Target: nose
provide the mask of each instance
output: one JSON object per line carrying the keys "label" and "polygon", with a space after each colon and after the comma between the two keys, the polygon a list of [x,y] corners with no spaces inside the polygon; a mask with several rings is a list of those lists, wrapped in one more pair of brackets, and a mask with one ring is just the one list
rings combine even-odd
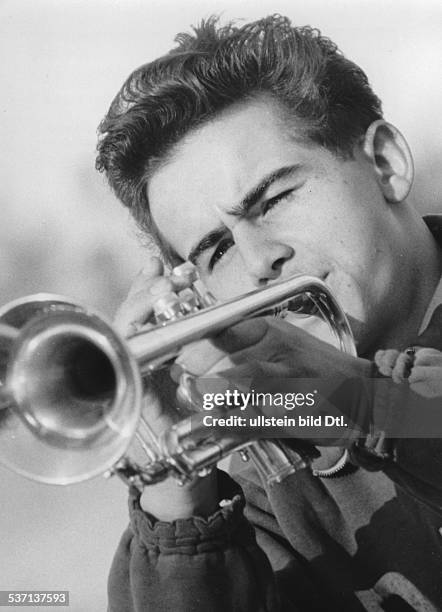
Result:
{"label": "nose", "polygon": [[265,236],[256,231],[239,231],[235,237],[235,242],[245,266],[247,272],[255,286],[262,286],[266,284],[270,281],[275,280],[280,276],[284,264],[294,256],[295,250],[289,245],[275,237]]}

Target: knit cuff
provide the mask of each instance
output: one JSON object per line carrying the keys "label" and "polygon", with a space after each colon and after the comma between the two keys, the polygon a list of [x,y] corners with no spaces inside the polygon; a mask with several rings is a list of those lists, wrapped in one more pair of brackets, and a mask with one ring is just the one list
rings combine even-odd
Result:
{"label": "knit cuff", "polygon": [[250,529],[243,515],[243,510],[245,503],[241,488],[225,473],[218,469],[218,480],[220,495],[220,508],[209,517],[194,516],[186,519],[179,519],[169,522],[159,520],[149,513],[142,510],[140,503],[140,492],[134,488],[130,489],[129,500],[129,510],[132,529],[143,545],[149,550],[164,554],[174,554],[178,553],[190,555],[219,549],[232,539],[234,534],[240,530],[243,537]]}

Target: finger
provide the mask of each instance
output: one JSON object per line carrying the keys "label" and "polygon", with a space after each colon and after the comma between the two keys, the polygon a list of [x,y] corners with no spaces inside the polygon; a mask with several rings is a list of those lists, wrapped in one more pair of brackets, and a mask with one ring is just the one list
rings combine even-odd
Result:
{"label": "finger", "polygon": [[203,340],[191,343],[185,346],[176,360],[176,363],[187,371],[197,376],[201,376],[205,375],[209,372],[214,372],[221,367],[232,367],[233,363],[230,361],[226,352],[216,346],[209,340]]}
{"label": "finger", "polygon": [[114,318],[114,325],[121,334],[125,335],[129,335],[147,322],[152,318],[155,303],[161,295],[173,291],[173,287],[171,282],[168,278],[161,276],[155,276],[156,273],[162,271],[162,264],[158,259],[158,263],[152,262],[143,269],[137,276],[134,281],[126,299],[118,309]]}
{"label": "finger", "polygon": [[257,344],[263,340],[268,331],[268,323],[266,319],[262,318],[256,318],[243,321],[227,329],[213,338],[212,341],[213,345],[220,349],[230,353],[236,352]]}
{"label": "finger", "polygon": [[238,323],[210,340],[205,340],[186,345],[175,362],[190,372],[198,376],[216,373],[224,369],[232,368],[236,364],[258,359],[271,360],[272,354],[263,341],[269,330],[269,323],[263,317]]}
{"label": "finger", "polygon": [[126,336],[131,335],[136,332],[139,328],[145,324],[148,319],[152,316],[153,310],[152,304],[147,295],[139,294],[126,299],[121,305],[114,318],[114,325],[116,329],[121,335]]}
{"label": "finger", "polygon": [[174,269],[170,275],[164,276],[164,267],[159,257],[153,257],[148,259],[145,266],[135,278],[126,299],[117,311],[115,318],[115,324],[120,332],[126,335],[131,334],[152,317],[156,301],[165,294],[176,293],[192,286],[195,275],[192,266],[188,271],[184,265]]}
{"label": "finger", "polygon": [[133,282],[129,290],[128,296],[133,293],[136,293],[144,288],[147,282],[163,275],[164,271],[164,267],[162,261],[157,257],[149,257],[146,261],[144,266],[138,273],[135,277]]}
{"label": "finger", "polygon": [[408,378],[414,358],[414,355],[407,354],[406,352],[401,352],[398,356],[393,368],[391,376],[394,382],[398,384],[402,383]]}
{"label": "finger", "polygon": [[385,352],[385,350],[379,350],[375,353],[374,357],[374,361],[378,368],[379,369],[383,364],[383,359]]}
{"label": "finger", "polygon": [[175,287],[175,291],[179,291],[183,289],[192,287],[193,283],[198,280],[198,277],[195,266],[186,261],[185,263],[175,267],[172,271],[170,277]]}
{"label": "finger", "polygon": [[382,375],[390,377],[392,373],[394,366],[399,355],[399,351],[392,349],[385,350],[381,350],[376,352],[375,357],[375,362],[377,366],[379,371]]}
{"label": "finger", "polygon": [[[438,366],[442,368],[442,352],[432,348],[420,348],[416,350],[415,357],[415,366]],[[441,372],[441,379],[442,377],[442,370]]]}
{"label": "finger", "polygon": [[[218,376],[236,383],[242,383],[247,384],[247,380],[254,380],[259,381],[260,386],[265,385],[266,381],[273,385],[273,379],[284,379],[289,378],[290,370],[286,365],[279,363],[266,362],[257,360],[250,360],[240,365],[235,365],[226,369],[219,369],[216,373]],[[229,365],[228,361],[227,363],[222,365]]]}
{"label": "finger", "polygon": [[409,379],[410,384],[413,383],[432,379],[437,380],[442,380],[441,371],[440,367],[436,366],[433,367],[429,366],[417,366],[415,365],[412,370]]}
{"label": "finger", "polygon": [[435,397],[442,397],[442,380],[440,367],[428,367],[414,366],[409,378],[410,388],[416,393],[424,397],[430,398]]}

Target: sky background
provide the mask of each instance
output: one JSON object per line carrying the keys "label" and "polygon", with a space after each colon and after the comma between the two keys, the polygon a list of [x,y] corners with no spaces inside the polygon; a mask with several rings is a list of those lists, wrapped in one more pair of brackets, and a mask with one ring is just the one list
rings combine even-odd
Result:
{"label": "sky background", "polygon": [[[442,4],[435,0],[408,1],[404,0],[308,0],[236,2],[125,0],[0,0],[0,209],[0,303],[37,291],[48,291],[66,295],[99,310],[110,318],[149,250],[140,246],[134,226],[94,168],[96,128],[121,84],[134,68],[169,50],[176,33],[212,14],[221,14],[224,20],[243,18],[246,22],[276,12],[288,15],[298,25],[314,25],[336,42],[344,53],[366,70],[373,88],[383,101],[386,118],[400,128],[413,149],[417,176],[412,197],[421,211],[441,211],[442,163]],[[2,499],[0,519],[0,589],[70,589],[72,612],[106,610],[106,578],[116,544],[127,522],[126,491],[120,482],[105,482],[100,479],[68,488],[45,487],[19,478],[0,468]]]}

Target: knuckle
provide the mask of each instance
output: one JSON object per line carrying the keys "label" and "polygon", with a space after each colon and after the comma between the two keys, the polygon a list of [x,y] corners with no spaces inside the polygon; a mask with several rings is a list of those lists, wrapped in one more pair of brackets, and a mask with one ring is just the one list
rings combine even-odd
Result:
{"label": "knuckle", "polygon": [[172,292],[174,288],[172,281],[168,277],[160,276],[151,282],[148,287],[146,286],[150,294],[154,299],[163,293]]}
{"label": "knuckle", "polygon": [[391,367],[394,367],[395,364],[400,355],[399,351],[395,349],[387,349],[385,352],[384,358],[386,363],[387,364]]}
{"label": "knuckle", "polygon": [[424,365],[442,365],[442,352],[432,348],[421,348],[416,351],[415,364]]}
{"label": "knuckle", "polygon": [[161,275],[164,271],[164,267],[159,257],[153,256],[148,258],[144,266],[138,274],[138,278],[146,279]]}
{"label": "knuckle", "polygon": [[415,365],[412,370],[409,379],[410,384],[413,384],[421,381],[425,379],[426,369],[425,367],[417,366]]}

